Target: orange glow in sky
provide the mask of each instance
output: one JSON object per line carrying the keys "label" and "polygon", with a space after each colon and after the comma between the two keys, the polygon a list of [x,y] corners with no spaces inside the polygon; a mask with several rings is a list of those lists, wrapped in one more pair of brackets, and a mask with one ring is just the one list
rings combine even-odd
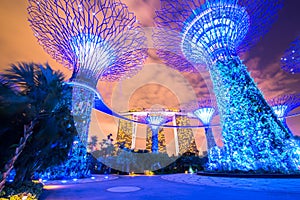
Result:
{"label": "orange glow in sky", "polygon": [[[208,73],[198,74],[192,74],[180,73],[173,70],[162,64],[155,54],[155,51],[150,49],[150,55],[145,64],[143,69],[135,76],[130,79],[119,82],[110,83],[102,82],[98,83],[98,88],[106,103],[116,111],[124,111],[139,107],[150,108],[157,105],[167,108],[177,108],[191,100],[196,100],[212,92],[211,84]],[[296,10],[288,10],[294,6],[287,3],[288,7],[284,8],[278,20],[265,39],[261,42],[250,52],[245,53],[242,57],[253,77],[266,98],[270,98],[282,94],[295,93],[300,92],[300,75],[292,75],[280,70],[280,66],[279,59],[285,49],[294,38],[297,33],[300,35],[300,28],[291,30],[289,37],[279,36],[284,33],[281,31],[289,22],[289,26],[299,26],[299,11],[297,15]],[[0,0],[0,73],[8,68],[11,63],[22,62],[22,61],[29,62],[43,63],[47,62],[56,70],[61,70],[66,76],[66,80],[70,77],[71,71],[62,66],[46,54],[35,38],[27,20],[27,0]],[[155,10],[160,8],[159,0],[123,0],[128,6],[130,11],[134,12],[137,18],[144,27],[150,27],[154,26],[153,19],[155,15]],[[117,130],[118,120],[112,117],[93,110],[90,132],[91,135],[97,135],[100,141],[111,132],[115,138]],[[287,122],[290,128],[295,135],[300,135],[300,117],[288,118]],[[206,146],[204,140],[204,136],[203,129],[195,130],[194,133],[196,140],[199,149],[205,150]],[[217,143],[221,145],[220,134],[220,130],[216,130]],[[295,21],[290,15],[295,15]],[[276,41],[280,44],[274,47]],[[276,52],[273,48],[278,48]]]}

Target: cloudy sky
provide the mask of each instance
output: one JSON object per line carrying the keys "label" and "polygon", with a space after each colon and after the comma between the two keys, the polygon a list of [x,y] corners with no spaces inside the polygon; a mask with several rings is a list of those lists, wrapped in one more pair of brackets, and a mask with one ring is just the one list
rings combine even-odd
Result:
{"label": "cloudy sky", "polygon": [[[188,102],[195,101],[212,92],[211,83],[209,76],[206,72],[195,74],[180,73],[164,65],[155,54],[155,50],[150,48],[149,51],[149,56],[142,70],[135,76],[129,79],[114,83],[100,82],[98,88],[103,96],[107,104],[117,111],[125,111],[129,109],[161,107],[168,108],[183,108]],[[282,94],[292,94],[300,92],[300,75],[295,75],[289,74],[281,70],[279,61],[285,49],[288,48],[290,42],[300,35],[300,14],[299,9],[300,5],[300,1],[292,0],[286,0],[283,9],[279,12],[279,17],[267,35],[253,48],[242,56],[244,62],[247,66],[252,76],[267,99],[275,97]],[[43,63],[48,62],[53,68],[65,72],[67,79],[71,75],[70,71],[59,64],[44,52],[34,36],[27,20],[27,0],[0,0],[0,70],[2,71],[8,68],[10,64],[22,61]],[[160,8],[159,0],[123,0],[124,3],[128,5],[130,11],[134,12],[140,23],[144,26],[147,32],[154,26],[153,19],[155,15],[155,10]],[[109,133],[116,134],[117,128],[118,120],[95,111],[92,113],[91,134],[103,137]],[[288,123],[294,134],[300,135],[300,119],[296,117],[288,118]],[[199,129],[194,131],[197,138],[197,144],[203,147],[203,131]],[[151,39],[149,33],[149,46],[151,47]],[[141,149],[145,144],[141,144]]]}

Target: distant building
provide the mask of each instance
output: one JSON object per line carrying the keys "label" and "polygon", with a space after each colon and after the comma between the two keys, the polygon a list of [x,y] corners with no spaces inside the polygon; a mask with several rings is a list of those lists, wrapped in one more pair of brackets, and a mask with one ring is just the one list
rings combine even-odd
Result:
{"label": "distant building", "polygon": [[[161,115],[169,118],[168,122],[172,124],[176,128],[173,128],[174,139],[175,151],[175,156],[181,155],[188,152],[198,155],[199,151],[198,152],[192,129],[190,128],[180,128],[175,126],[186,126],[190,125],[189,119],[184,112],[168,110],[164,109],[165,110],[153,110],[135,111],[131,111],[121,114],[131,120],[142,122],[145,117],[149,115],[158,113]],[[137,128],[138,124],[134,122],[121,119],[119,121],[117,136],[117,144],[123,144],[123,146],[129,149],[135,149],[135,145],[137,132]],[[158,133],[158,152],[162,153],[166,153],[167,151],[165,133],[165,129],[162,127],[160,127]],[[146,130],[146,149],[151,153],[152,141],[152,131],[149,125]]]}

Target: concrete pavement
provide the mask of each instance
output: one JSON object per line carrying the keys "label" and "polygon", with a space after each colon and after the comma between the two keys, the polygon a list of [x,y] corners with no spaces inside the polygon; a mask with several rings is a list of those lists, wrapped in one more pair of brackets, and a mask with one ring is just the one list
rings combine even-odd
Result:
{"label": "concrete pavement", "polygon": [[47,185],[40,199],[55,200],[66,199],[70,199],[74,200],[79,199],[104,200],[108,199],[112,200],[116,199],[121,200],[161,200],[159,199],[174,200],[212,199],[232,200],[253,199],[257,200],[261,199],[268,200],[300,200],[300,179],[257,179],[210,177],[187,174],[172,174],[174,175],[152,176],[120,176],[116,179],[111,178],[110,180],[98,177],[98,181],[90,182],[78,181],[74,184]]}

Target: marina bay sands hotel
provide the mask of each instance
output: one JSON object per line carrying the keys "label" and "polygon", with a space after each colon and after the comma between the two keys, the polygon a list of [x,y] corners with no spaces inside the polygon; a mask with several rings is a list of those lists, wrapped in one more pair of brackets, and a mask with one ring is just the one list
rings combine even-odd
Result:
{"label": "marina bay sands hotel", "polygon": [[[138,123],[121,119],[119,121],[117,136],[117,144],[121,144],[125,147],[129,149],[144,149],[151,152],[152,140],[152,135],[157,127],[158,141],[158,152],[163,153],[167,153],[167,146],[171,144],[175,150],[173,154],[176,156],[181,155],[185,153],[199,154],[197,148],[192,128],[179,128],[182,126],[186,126],[190,125],[190,120],[187,113],[182,112],[175,110],[167,110],[165,109],[161,110],[145,109],[147,110],[139,111],[134,110],[124,113],[120,113],[125,117],[131,120],[136,121],[143,123],[143,122],[149,124],[140,129]],[[146,142],[146,148],[142,148],[137,145],[138,141]],[[162,126],[167,124],[173,127],[171,128],[166,128]]]}

